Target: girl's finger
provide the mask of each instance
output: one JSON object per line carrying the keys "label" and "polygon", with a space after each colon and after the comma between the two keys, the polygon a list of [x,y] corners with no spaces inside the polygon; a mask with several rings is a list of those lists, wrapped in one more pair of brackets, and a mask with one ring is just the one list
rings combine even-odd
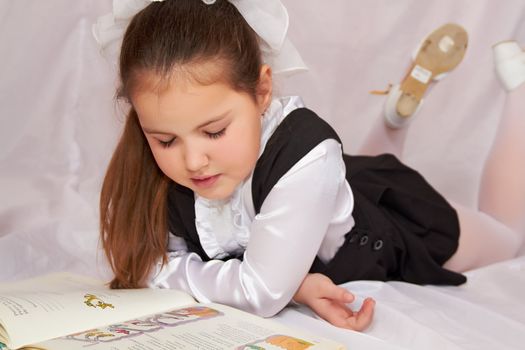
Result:
{"label": "girl's finger", "polygon": [[348,325],[354,330],[361,331],[367,328],[371,324],[373,317],[374,312],[375,302],[372,298],[366,298],[363,303],[362,308],[357,312],[353,314],[355,315],[347,320]]}
{"label": "girl's finger", "polygon": [[346,303],[350,303],[354,301],[355,297],[353,294],[344,288],[336,285],[330,282],[329,284],[324,285],[321,293],[323,298],[330,299],[336,302]]}
{"label": "girl's finger", "polygon": [[344,309],[338,308],[334,308],[330,310],[322,310],[326,312],[325,314],[320,317],[322,317],[327,321],[333,325],[337,327],[344,328],[349,328],[347,320],[351,317],[352,313],[351,311]]}

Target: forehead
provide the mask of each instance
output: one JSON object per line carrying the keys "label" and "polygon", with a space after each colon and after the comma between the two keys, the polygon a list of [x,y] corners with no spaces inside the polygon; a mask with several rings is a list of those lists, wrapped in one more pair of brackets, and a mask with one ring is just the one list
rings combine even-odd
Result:
{"label": "forehead", "polygon": [[182,108],[185,102],[192,102],[197,99],[209,99],[218,94],[223,94],[228,92],[229,88],[227,80],[224,77],[224,64],[220,63],[213,63],[209,61],[201,63],[188,63],[175,66],[167,73],[161,73],[153,70],[141,69],[135,71],[130,86],[130,99],[133,105],[139,114],[150,114],[138,111],[143,109],[144,105],[156,104],[158,109],[169,108],[179,104]]}
{"label": "forehead", "polygon": [[178,79],[174,77],[168,80],[163,80],[152,74],[145,77],[143,88],[136,91],[131,97],[131,102],[138,115],[141,126],[146,129],[178,134],[188,132],[198,126],[220,116],[237,107],[240,101],[246,101],[244,94],[233,90],[229,85],[219,81],[205,85],[200,84],[191,79]]}
{"label": "forehead", "polygon": [[132,96],[132,103],[141,121],[147,121],[152,122],[167,119],[180,118],[188,116],[194,117],[211,113],[216,109],[220,108],[231,95],[231,89],[225,84],[217,83],[206,85],[201,85],[189,82],[172,82],[160,88],[148,90],[144,89],[139,91]]}

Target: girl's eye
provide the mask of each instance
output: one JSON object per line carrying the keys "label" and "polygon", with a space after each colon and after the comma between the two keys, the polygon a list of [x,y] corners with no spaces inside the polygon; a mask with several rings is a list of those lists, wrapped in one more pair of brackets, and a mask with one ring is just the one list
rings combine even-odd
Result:
{"label": "girl's eye", "polygon": [[174,137],[173,139],[172,139],[168,141],[164,141],[158,140],[158,141],[162,147],[167,148],[169,148],[175,139]]}
{"label": "girl's eye", "polygon": [[205,132],[205,133],[208,137],[212,139],[216,139],[224,135],[226,128],[223,128],[223,129],[217,132],[212,133],[210,132]]}

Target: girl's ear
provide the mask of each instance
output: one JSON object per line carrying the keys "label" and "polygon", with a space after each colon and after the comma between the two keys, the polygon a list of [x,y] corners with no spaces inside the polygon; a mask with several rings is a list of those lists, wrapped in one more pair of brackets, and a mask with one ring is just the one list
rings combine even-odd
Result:
{"label": "girl's ear", "polygon": [[272,74],[271,67],[266,64],[261,65],[259,81],[257,89],[257,103],[259,106],[262,114],[266,110],[269,105],[271,101],[272,93]]}

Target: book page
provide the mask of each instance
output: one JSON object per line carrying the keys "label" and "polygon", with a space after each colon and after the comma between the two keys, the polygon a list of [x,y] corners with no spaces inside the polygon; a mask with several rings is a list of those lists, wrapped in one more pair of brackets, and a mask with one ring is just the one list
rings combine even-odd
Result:
{"label": "book page", "polygon": [[127,320],[144,315],[161,312],[193,303],[194,299],[185,293],[176,290],[160,289],[111,290],[99,281],[67,273],[60,273],[2,285],[0,291],[0,342],[4,343],[11,349],[84,330]]}
{"label": "book page", "polygon": [[38,344],[35,347],[46,349],[61,350],[87,349],[92,350],[157,350],[190,349],[216,350],[227,349],[273,349],[277,350],[290,349],[300,350],[305,349],[345,349],[342,345],[310,335],[304,334],[286,327],[274,321],[258,317],[226,306],[214,304],[201,305],[197,305],[159,314],[139,318],[105,327],[100,327]]}

